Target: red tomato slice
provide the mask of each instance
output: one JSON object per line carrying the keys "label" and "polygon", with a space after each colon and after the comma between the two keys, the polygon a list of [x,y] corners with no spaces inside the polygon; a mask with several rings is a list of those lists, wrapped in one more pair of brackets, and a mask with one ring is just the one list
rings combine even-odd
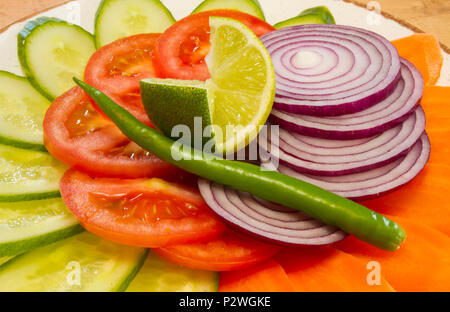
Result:
{"label": "red tomato slice", "polygon": [[221,235],[221,236],[211,241],[182,245],[170,246],[154,250],[159,255],[174,263],[196,269],[216,271],[228,271],[242,269],[270,258],[280,251],[281,247],[265,243],[245,235],[240,234],[229,229]]}
{"label": "red tomato slice", "polygon": [[115,242],[130,245],[153,248],[176,244],[192,243],[200,240],[211,239],[221,234],[225,227],[206,204],[197,189],[168,182],[157,178],[128,180],[124,179],[92,178],[87,175],[72,169],[65,173],[60,183],[62,197],[66,205],[88,231]]}
{"label": "red tomato slice", "polygon": [[93,107],[87,94],[78,87],[76,87],[54,100],[47,112],[43,122],[44,130],[44,142],[47,149],[53,156],[66,164],[79,170],[95,176],[132,178],[143,177],[174,177],[187,175],[180,170],[142,149],[123,135],[119,129],[108,119],[99,114]]}
{"label": "red tomato slice", "polygon": [[133,36],[120,39],[102,47],[93,54],[89,61],[85,70],[84,78],[87,83],[95,87],[106,94],[144,123],[150,125],[150,122],[143,106],[140,94],[140,80],[146,78],[158,77],[153,64],[153,52],[160,34],[140,34]]}
{"label": "red tomato slice", "polygon": [[251,15],[239,11],[231,10],[212,10],[191,15],[177,22],[167,29],[159,39],[154,55],[155,65],[158,69],[158,72],[166,78],[193,80],[207,80],[210,76],[208,68],[204,60],[210,49],[210,37],[209,16],[217,16],[233,18],[243,23],[253,30],[258,37],[275,29],[273,26]]}

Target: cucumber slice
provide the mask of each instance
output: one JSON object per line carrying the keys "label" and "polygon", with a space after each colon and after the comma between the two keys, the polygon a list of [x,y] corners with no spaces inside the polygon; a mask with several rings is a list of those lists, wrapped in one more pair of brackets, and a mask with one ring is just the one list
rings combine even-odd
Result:
{"label": "cucumber slice", "polygon": [[14,257],[3,257],[1,258],[0,259],[0,266],[12,259]]}
{"label": "cucumber slice", "polygon": [[261,5],[258,0],[205,0],[197,7],[195,9],[192,14],[205,11],[221,9],[227,9],[236,10],[255,16],[260,19],[264,20],[265,22],[266,18],[262,9]]}
{"label": "cucumber slice", "polygon": [[92,35],[79,26],[54,18],[41,17],[29,22],[28,22],[18,35],[18,55],[23,69],[33,86],[42,94],[50,100],[52,100],[74,86],[73,77],[83,77],[85,67],[90,57],[95,51],[95,44]]}
{"label": "cucumber slice", "polygon": [[41,292],[46,291],[123,291],[136,274],[146,257],[147,249],[116,244],[87,232],[69,238],[35,250],[17,257],[0,267],[0,292],[31,291]]}
{"label": "cucumber slice", "polygon": [[150,252],[143,266],[135,278],[127,288],[127,292],[214,292],[218,290],[219,274],[215,272],[191,269],[168,262],[154,253]]}
{"label": "cucumber slice", "polygon": [[335,24],[335,20],[333,16],[329,10],[326,6],[320,6],[316,7],[310,8],[303,11],[297,16],[287,20],[278,23],[273,26],[277,29],[286,27],[299,25],[310,24]]}
{"label": "cucumber slice", "polygon": [[232,9],[240,11],[257,17],[260,19],[265,21],[265,17],[261,6],[258,0],[204,0],[192,13],[192,14],[200,12],[209,10],[222,9]]}
{"label": "cucumber slice", "polygon": [[46,152],[27,150],[4,145],[0,145],[0,202],[22,201],[38,199],[53,198],[59,196],[59,181],[65,171],[68,167],[54,158]]}
{"label": "cucumber slice", "polygon": [[176,21],[168,9],[158,0],[102,0],[96,14],[95,27],[95,41],[98,48],[121,38],[143,33],[162,33]]}
{"label": "cucumber slice", "polygon": [[0,143],[14,146],[24,148],[45,151],[43,143],[43,130],[42,125],[44,116],[50,104],[50,102],[38,92],[34,89],[26,78],[17,76],[8,72],[0,71]]}
{"label": "cucumber slice", "polygon": [[79,224],[77,220],[69,211],[66,207],[61,198],[56,198],[52,199],[7,203],[0,203],[0,257],[9,256],[14,256],[74,235],[79,233],[84,230]]}

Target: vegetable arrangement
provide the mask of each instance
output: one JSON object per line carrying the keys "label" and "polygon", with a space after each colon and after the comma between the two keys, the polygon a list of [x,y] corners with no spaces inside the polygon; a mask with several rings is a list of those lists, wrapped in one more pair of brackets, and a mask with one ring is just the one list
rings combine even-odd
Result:
{"label": "vegetable arrangement", "polygon": [[[79,27],[54,18],[40,18],[28,23],[19,35],[19,58],[27,78],[0,71],[0,96],[3,116],[16,116],[0,122],[0,143],[1,178],[0,211],[0,289],[24,291],[169,291],[425,291],[448,290],[448,268],[450,263],[449,212],[445,197],[448,172],[448,87],[435,87],[443,60],[436,38],[422,33],[390,42],[377,34],[358,28],[337,25],[326,7],[311,8],[291,19],[272,26],[265,22],[263,10],[256,0],[206,0],[191,15],[177,22],[159,0],[103,0],[97,12],[94,36]],[[268,161],[260,166],[206,154],[188,146],[175,146],[173,141],[155,129],[167,120],[153,97],[162,83],[168,82],[172,87],[167,94],[184,90],[174,103],[185,113],[190,94],[186,88],[204,88],[213,122],[224,123],[251,110],[244,96],[258,96],[255,71],[267,97],[271,91],[271,72],[275,71],[276,91],[274,105],[255,101],[271,114],[270,123],[280,125],[277,143],[270,134],[260,136],[259,146],[280,163],[277,173]],[[373,286],[366,284],[367,262],[377,260],[382,266],[381,284]],[[67,270],[82,268],[81,283],[67,284]],[[270,61],[258,62],[265,74],[254,64],[268,51]],[[268,116],[263,114],[254,124],[263,124]],[[168,118],[177,123],[175,108]],[[241,103],[242,112],[235,110],[234,102]],[[38,274],[36,267],[45,268],[46,275]]]}
{"label": "vegetable arrangement", "polygon": [[265,35],[261,39],[271,54],[277,76],[277,93],[271,120],[282,127],[279,144],[267,144],[266,150],[282,164],[278,170],[283,173],[314,184],[345,197],[358,199],[376,196],[396,188],[410,181],[423,169],[429,158],[430,144],[425,129],[425,115],[419,103],[423,93],[423,80],[420,73],[413,64],[399,57],[396,47],[378,34],[352,27],[332,25],[309,25],[284,28]]}

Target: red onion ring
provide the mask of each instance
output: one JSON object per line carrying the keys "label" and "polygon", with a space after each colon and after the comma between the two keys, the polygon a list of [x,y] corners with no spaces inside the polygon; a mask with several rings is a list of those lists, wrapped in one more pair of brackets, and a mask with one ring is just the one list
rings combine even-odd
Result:
{"label": "red onion ring", "polygon": [[[373,32],[354,27],[337,25],[303,25],[283,28],[264,35],[260,38],[269,52],[276,72],[277,92],[274,105],[278,110],[299,114],[325,116],[336,116],[358,112],[368,108],[389,96],[395,88],[400,77],[400,63],[397,50],[391,43],[381,36]],[[295,62],[297,53],[312,56],[313,60],[299,66]]]}
{"label": "red onion ring", "polygon": [[305,135],[323,138],[342,140],[365,138],[387,130],[397,125],[405,119],[408,115],[419,103],[423,93],[423,80],[419,71],[408,61],[401,59],[401,72],[402,78],[397,85],[393,93],[384,100],[365,110],[360,112],[348,115],[333,117],[318,117],[293,114],[274,109],[271,115],[272,122],[279,124],[285,128]]}
{"label": "red onion ring", "polygon": [[233,225],[252,234],[277,243],[293,245],[319,245],[330,244],[344,238],[347,235],[335,227],[324,224],[307,216],[300,212],[255,198],[251,195],[247,193],[235,190],[231,188],[202,179],[199,179],[199,188],[202,195],[208,205],[220,216]]}
{"label": "red onion ring", "polygon": [[[430,145],[428,137],[424,132],[408,153],[404,156],[391,163],[381,167],[364,172],[334,177],[330,177],[316,176],[300,173],[284,165],[279,166],[278,171],[282,173],[320,187],[332,192],[338,195],[352,199],[365,199],[374,197],[399,187],[411,181],[424,167],[429,159],[430,151]],[[268,169],[273,169],[271,163],[266,163],[262,165]]]}
{"label": "red onion ring", "polygon": [[372,138],[368,140],[360,140],[360,144],[354,145],[355,140],[351,142],[343,141],[336,141],[320,139],[315,139],[312,145],[304,141],[303,137],[297,134],[292,135],[287,131],[280,128],[279,135],[279,144],[270,142],[269,136],[261,135],[260,146],[267,151],[267,147],[266,142],[271,144],[268,146],[273,150],[275,147],[276,153],[272,153],[272,158],[278,158],[281,163],[286,165],[299,172],[316,175],[331,176],[337,176],[350,174],[364,171],[380,167],[394,161],[408,152],[411,148],[419,139],[425,128],[425,115],[420,105],[413,114],[400,125]]}

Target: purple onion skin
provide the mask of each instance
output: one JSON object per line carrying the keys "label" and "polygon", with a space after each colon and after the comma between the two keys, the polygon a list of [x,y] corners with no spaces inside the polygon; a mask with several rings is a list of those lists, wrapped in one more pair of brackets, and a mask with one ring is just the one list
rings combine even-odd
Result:
{"label": "purple onion skin", "polygon": [[279,124],[282,128],[308,136],[328,139],[341,140],[362,139],[381,133],[394,127],[406,120],[414,111],[420,103],[423,91],[423,79],[421,74],[415,67],[415,66],[405,59],[400,59],[404,66],[408,67],[412,74],[414,81],[414,87],[416,91],[412,91],[421,95],[417,97],[417,101],[404,115],[377,126],[365,129],[359,130],[339,131],[329,130],[307,127],[291,122],[282,119],[277,117],[273,114],[270,117],[270,121],[275,124]]}
{"label": "purple onion skin", "polygon": [[408,184],[418,176],[423,170],[428,162],[430,158],[431,152],[431,145],[427,134],[424,130],[424,132],[427,138],[428,143],[430,146],[430,151],[428,154],[423,166],[419,172],[414,176],[409,179],[409,181],[408,181],[403,184],[389,190],[376,194],[366,196],[354,197],[350,197],[349,199],[353,200],[358,202],[371,199],[378,198],[393,192],[404,186]]}
{"label": "purple onion skin", "polygon": [[420,99],[413,108],[406,114],[396,119],[382,125],[368,129],[348,131],[333,131],[314,128],[307,127],[286,121],[277,117],[273,115],[270,116],[269,119],[271,123],[280,125],[284,129],[298,133],[307,136],[325,139],[342,140],[362,139],[370,137],[383,132],[392,128],[398,125],[403,122],[412,114],[419,104]]}
{"label": "purple onion skin", "polygon": [[[347,36],[349,31],[358,33],[350,36],[362,35],[366,37],[368,42],[372,38],[383,45],[389,51],[391,56],[390,60],[394,59],[396,64],[391,67],[391,74],[388,76],[390,81],[385,85],[382,80],[373,88],[375,92],[364,98],[350,102],[344,101],[340,104],[328,105],[298,105],[285,103],[282,99],[297,99],[295,92],[290,97],[291,92],[285,91],[289,95],[284,95],[277,93],[273,106],[281,111],[297,114],[316,116],[339,116],[359,112],[368,108],[383,100],[392,93],[401,77],[400,68],[396,72],[399,57],[398,53],[394,46],[385,38],[374,32],[359,28],[350,26],[336,25],[298,25],[277,30],[264,35],[261,39],[270,53],[276,52],[272,50],[272,45],[282,40],[284,35],[286,41],[293,40],[291,37],[297,33],[313,31],[319,32],[322,31],[328,31],[335,32],[335,36],[341,31],[343,36]],[[279,36],[279,41],[272,42]]]}
{"label": "purple onion skin", "polygon": [[[367,195],[361,196],[347,196],[348,199],[358,202],[371,199],[378,198],[384,195],[391,193],[409,183],[422,172],[429,160],[431,152],[431,147],[430,142],[428,136],[425,131],[424,131],[422,136],[425,136],[425,138],[421,137],[421,138],[418,140],[422,142],[422,149],[421,153],[423,153],[424,144],[429,146],[430,150],[430,151],[427,155],[425,160],[423,162],[420,169],[415,175],[410,177],[409,180],[402,184],[385,191],[374,194]],[[416,161],[417,162],[412,165],[414,165],[419,161],[420,155],[419,155]]]}
{"label": "purple onion skin", "polygon": [[274,108],[278,109],[278,110],[290,113],[322,117],[332,117],[345,115],[359,112],[371,107],[381,101],[382,101],[392,94],[401,78],[400,71],[395,79],[384,89],[372,94],[365,98],[360,100],[337,105],[309,106],[287,104],[280,102],[277,98],[286,98],[285,96],[277,95],[274,103]]}
{"label": "purple onion skin", "polygon": [[[222,206],[221,206],[216,202],[221,208],[218,210],[214,209],[214,205],[209,202],[207,198],[202,195],[206,202],[213,210],[225,223],[238,232],[245,233],[265,242],[276,245],[281,247],[310,246],[320,246],[329,245],[339,241],[345,238],[348,234],[337,228],[335,231],[328,234],[320,237],[328,237],[336,234],[340,234],[340,238],[331,240],[329,243],[313,244],[315,243],[298,243],[286,241],[287,240],[278,239],[255,232],[254,232],[249,228],[239,225],[230,220],[226,215],[226,213],[230,213]],[[314,238],[318,237],[312,237],[311,242]],[[210,187],[209,190],[212,191]],[[201,186],[200,191],[201,193]],[[326,226],[325,224],[322,225]]]}
{"label": "purple onion skin", "polygon": [[[339,242],[337,241],[333,241],[332,243],[325,245],[303,244],[298,244],[279,240],[273,239],[263,235],[260,235],[247,229],[243,227],[241,227],[232,222],[225,217],[219,214],[217,214],[223,222],[229,226],[237,232],[238,232],[249,235],[259,240],[261,240],[267,243],[271,244],[276,245],[282,248],[284,247],[287,248],[291,247],[308,246],[325,246],[333,244]],[[349,234],[345,233],[341,231],[344,235],[343,236],[339,241],[347,237]],[[336,232],[340,231],[339,228]]]}
{"label": "purple onion skin", "polygon": [[326,171],[312,170],[305,168],[296,166],[291,163],[285,161],[281,159],[278,159],[280,163],[289,167],[293,169],[298,172],[308,174],[320,176],[328,176],[332,177],[341,176],[349,174],[358,173],[381,167],[390,163],[402,157],[408,153],[412,149],[409,148],[394,156],[381,162],[355,168],[345,170],[335,171]]}

